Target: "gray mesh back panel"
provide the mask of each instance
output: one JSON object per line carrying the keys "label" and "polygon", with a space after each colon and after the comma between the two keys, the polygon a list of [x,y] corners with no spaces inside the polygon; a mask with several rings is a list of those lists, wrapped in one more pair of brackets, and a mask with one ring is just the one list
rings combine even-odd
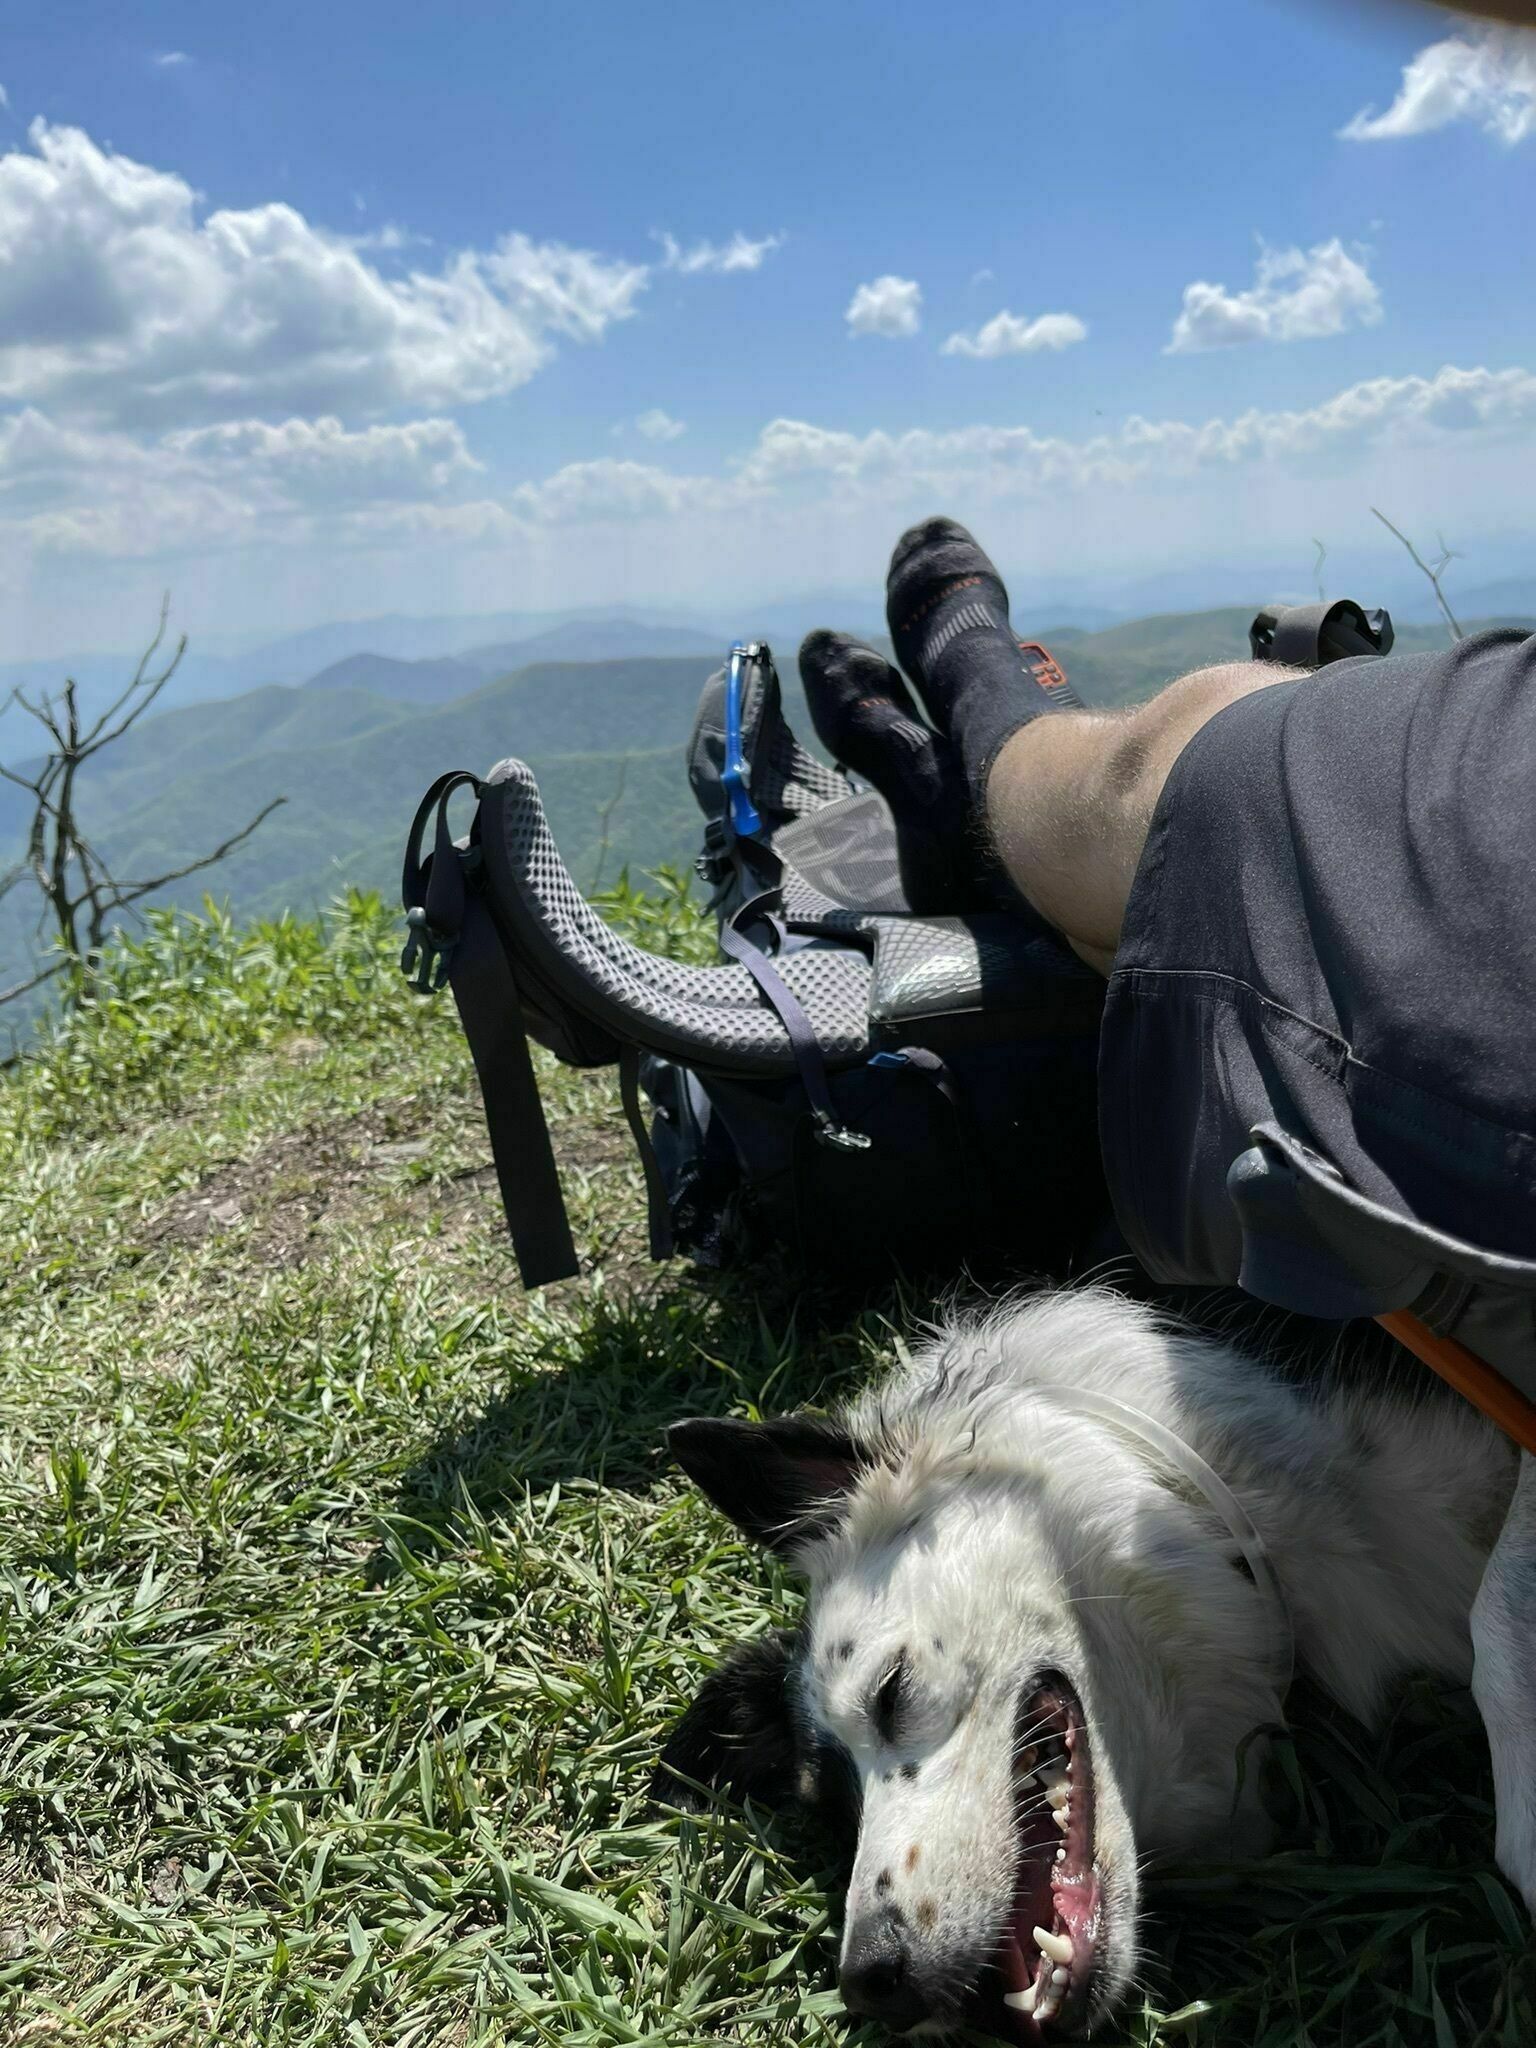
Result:
{"label": "gray mesh back panel", "polygon": [[[508,759],[491,772],[482,809],[482,845],[494,904],[510,928],[518,951],[563,999],[621,1037],[713,1072],[786,1077],[797,1070],[786,1032],[745,966],[690,966],[645,953],[608,927],[577,890],[552,841],[532,773],[523,763]],[[1046,939],[1020,944],[1017,925],[1003,914],[945,919],[865,915],[834,905],[794,877],[785,912],[840,927],[867,946],[806,947],[780,956],[776,970],[805,1009],[828,1065],[852,1065],[880,1047],[899,1045],[910,1028],[923,1025],[923,1042],[942,1042],[946,1021],[959,1021],[968,1033],[984,1020],[995,1036],[1093,1029],[1104,987],[1098,978]]]}
{"label": "gray mesh back panel", "polygon": [[[554,847],[532,772],[521,762],[507,759],[492,771],[481,807],[482,846],[494,904],[529,963],[559,995],[617,1034],[702,1067],[744,1074],[789,1075],[796,1070],[786,1031],[746,969],[736,964],[700,968],[646,954],[608,927],[581,895]],[[857,1062],[868,1055],[870,963],[860,952],[841,947],[797,951],[776,963],[781,977],[804,1007],[828,1064]]]}

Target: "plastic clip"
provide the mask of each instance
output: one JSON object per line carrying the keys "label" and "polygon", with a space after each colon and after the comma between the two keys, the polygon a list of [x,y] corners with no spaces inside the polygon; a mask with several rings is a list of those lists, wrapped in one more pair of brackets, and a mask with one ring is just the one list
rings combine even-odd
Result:
{"label": "plastic clip", "polygon": [[424,906],[415,906],[406,913],[409,932],[400,960],[400,970],[414,991],[422,995],[436,994],[446,985],[455,943],[453,938],[435,932],[427,923]]}
{"label": "plastic clip", "polygon": [[750,771],[744,755],[742,725],[744,706],[743,664],[760,651],[757,644],[734,642],[728,654],[724,707],[724,756],[720,779],[726,794],[726,823],[733,838],[751,838],[761,833],[762,823],[750,796]]}

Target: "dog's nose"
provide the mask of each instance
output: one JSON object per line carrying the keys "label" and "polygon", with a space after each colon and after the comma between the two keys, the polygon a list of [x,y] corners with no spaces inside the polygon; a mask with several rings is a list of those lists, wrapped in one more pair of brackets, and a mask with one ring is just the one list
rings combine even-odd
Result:
{"label": "dog's nose", "polygon": [[840,1995],[851,2014],[880,2022],[898,2033],[910,2029],[928,2017],[928,2007],[898,1927],[882,1915],[852,1929],[839,1973]]}

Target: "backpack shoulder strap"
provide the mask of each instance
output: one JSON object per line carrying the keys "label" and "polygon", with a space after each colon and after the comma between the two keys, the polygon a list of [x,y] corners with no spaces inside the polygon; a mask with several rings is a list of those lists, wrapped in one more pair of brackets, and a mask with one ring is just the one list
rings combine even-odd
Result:
{"label": "backpack shoulder strap", "polygon": [[[478,798],[484,785],[470,773],[459,771],[437,777],[418,807],[407,842],[401,883],[410,933],[400,966],[418,993],[429,994],[450,985],[477,1072],[502,1204],[523,1284],[528,1289],[577,1275],[579,1268],[525,1030],[519,993],[501,938],[480,889],[469,884],[480,855],[474,830],[465,850],[454,842],[448,820],[448,801],[460,787],[470,786]],[[435,809],[434,850],[423,859],[420,846]]]}
{"label": "backpack shoulder strap", "polygon": [[476,891],[467,898],[462,928],[452,954],[448,978],[478,1076],[501,1199],[523,1285],[528,1289],[575,1276],[580,1270],[523,1021],[519,995],[500,935],[482,897]]}

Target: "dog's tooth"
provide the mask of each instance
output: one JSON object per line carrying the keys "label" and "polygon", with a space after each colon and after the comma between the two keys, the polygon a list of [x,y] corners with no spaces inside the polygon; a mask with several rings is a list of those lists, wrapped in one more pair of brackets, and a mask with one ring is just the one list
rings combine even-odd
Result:
{"label": "dog's tooth", "polygon": [[1068,1970],[1058,1966],[1051,1972],[1051,1982],[1054,1987],[1061,1988],[1068,1984],[1070,1974]]}
{"label": "dog's tooth", "polygon": [[1037,1992],[1035,1985],[1031,1984],[1022,1990],[1006,1992],[1003,1996],[1003,2002],[1005,2006],[1028,2015],[1034,2013],[1036,2004]]}
{"label": "dog's tooth", "polygon": [[1065,1861],[1067,1853],[1065,1845],[1057,1847],[1055,1854],[1055,1861],[1059,1863]]}
{"label": "dog's tooth", "polygon": [[1073,1945],[1069,1937],[1057,1934],[1037,1925],[1033,1930],[1033,1937],[1038,1947],[1053,1963],[1064,1966],[1069,1965],[1073,1958]]}
{"label": "dog's tooth", "polygon": [[1053,1810],[1053,1817],[1058,1828],[1064,1832],[1069,1828],[1071,1819],[1069,1807],[1064,1805]]}

